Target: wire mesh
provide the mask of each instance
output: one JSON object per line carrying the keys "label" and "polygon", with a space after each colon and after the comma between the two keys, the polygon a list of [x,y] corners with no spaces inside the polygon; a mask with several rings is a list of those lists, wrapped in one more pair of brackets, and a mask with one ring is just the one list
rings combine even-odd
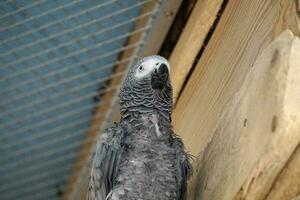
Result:
{"label": "wire mesh", "polygon": [[[154,17],[158,10],[142,12],[143,7],[150,3],[161,3],[155,0],[113,0],[109,1],[101,0],[41,0],[35,1],[8,0],[0,2],[0,145],[0,199],[60,199],[67,180],[76,175],[70,173],[81,148],[84,144],[91,142],[92,138],[87,138],[87,131],[100,129],[97,125],[91,123],[93,118],[104,116],[106,113],[95,113],[96,108],[101,105],[109,105],[110,102],[100,99],[103,94],[118,90],[119,85],[109,86],[109,81],[117,77],[121,77],[125,74],[129,64],[134,60],[138,52],[146,42],[142,39],[134,43],[127,44],[128,38],[142,33],[147,35],[152,26],[148,24],[136,30],[135,25],[139,20]],[[123,52],[130,49],[135,49],[134,54],[126,58],[119,57]],[[113,71],[117,65],[125,67],[116,73]],[[76,163],[85,167],[85,162]]]}

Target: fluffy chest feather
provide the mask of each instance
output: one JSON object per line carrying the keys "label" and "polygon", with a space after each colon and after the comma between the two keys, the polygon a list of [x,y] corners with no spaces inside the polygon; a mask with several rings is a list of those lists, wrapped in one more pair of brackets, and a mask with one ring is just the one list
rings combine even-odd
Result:
{"label": "fluffy chest feather", "polygon": [[119,172],[115,188],[113,191],[113,197],[116,199],[144,199],[142,200],[163,199],[167,200],[176,198],[176,189],[175,187],[176,183],[174,163],[175,159],[175,153],[173,148],[171,148],[170,141],[170,134],[168,131],[161,127],[158,118],[154,115],[148,115],[141,118],[141,124],[131,129],[132,132],[125,138],[124,151],[120,165]]}
{"label": "fluffy chest feather", "polygon": [[159,124],[158,116],[154,114],[150,114],[152,115],[148,115],[142,116],[142,121],[145,127],[149,127],[150,129],[154,129],[154,131],[150,132],[150,134],[154,132],[155,133],[157,137],[161,137],[162,135],[162,133],[160,129]]}

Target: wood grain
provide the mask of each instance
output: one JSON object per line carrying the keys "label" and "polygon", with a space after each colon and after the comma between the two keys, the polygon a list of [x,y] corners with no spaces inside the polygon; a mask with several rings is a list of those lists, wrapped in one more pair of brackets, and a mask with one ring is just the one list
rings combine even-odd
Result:
{"label": "wood grain", "polygon": [[[300,40],[294,37],[290,31],[286,31],[269,46],[261,52],[246,78],[240,89],[226,105],[224,110],[218,119],[213,138],[203,153],[203,157],[199,165],[199,171],[198,175],[194,180],[194,184],[198,184],[195,188],[194,194],[195,199],[228,200],[234,199],[239,200],[260,200],[265,199],[278,175],[286,164],[292,154],[300,143],[300,84],[300,72],[299,63],[295,65],[289,59],[295,56],[294,46],[300,46]],[[281,198],[284,200],[289,198]]]}
{"label": "wood grain", "polygon": [[204,41],[208,33],[211,29],[213,24],[217,17],[218,12],[224,0],[216,0],[212,1],[208,0],[198,0],[196,4],[180,37],[170,57],[169,61],[172,67],[171,74],[172,83],[173,87],[174,101],[176,101],[179,93],[182,87],[187,76],[191,69],[195,59],[201,48],[204,44]]}
{"label": "wood grain", "polygon": [[[246,168],[250,169],[251,163],[255,164],[235,199],[265,199],[272,188],[276,179],[283,168],[288,164],[289,160],[300,144],[300,84],[300,39],[292,36],[292,32],[285,32],[264,51],[254,66],[253,75],[254,79],[252,84],[254,97],[252,107],[256,107],[260,110],[251,109],[248,112],[253,114],[256,123],[249,127],[249,132],[244,134],[247,139],[244,144],[248,146],[252,143],[252,152],[248,149],[251,153],[241,159],[244,163]],[[288,200],[292,198],[287,196],[282,196],[281,200]],[[296,179],[294,183],[300,185],[300,179]],[[248,161],[253,157],[257,162]],[[254,86],[260,83],[260,87]],[[248,89],[247,93],[252,93]],[[292,159],[292,163],[297,160]],[[298,194],[294,192],[294,197]]]}
{"label": "wood grain", "polygon": [[300,200],[300,195],[296,197],[291,200]]}
{"label": "wood grain", "polygon": [[299,29],[295,18],[298,18],[295,7],[295,2],[287,0],[264,0],[266,1],[254,0],[250,1],[244,0],[239,1],[229,0],[222,16],[212,36],[181,95],[177,103],[173,116],[173,122],[176,133],[181,136],[188,149],[192,154],[197,155],[201,153],[212,138],[217,119],[229,100],[240,87],[246,75],[253,65],[259,52],[275,38],[279,34],[279,30],[283,30],[287,28],[291,28],[296,36],[299,34]]}
{"label": "wood grain", "polygon": [[[298,147],[289,160],[286,165],[280,173],[277,178],[266,199],[267,200],[292,200],[290,199],[296,200],[295,196],[300,194],[300,163],[300,147]],[[300,199],[300,196],[297,198]]]}
{"label": "wood grain", "polygon": [[[266,199],[267,200],[288,200],[300,194],[300,157],[300,143],[297,148],[287,162],[283,169],[277,177],[276,181],[273,184],[273,186]],[[289,64],[290,68],[299,68],[300,64],[300,45],[299,38],[292,43],[291,50],[289,60]],[[299,92],[295,91],[294,98],[299,101],[300,97],[299,96]],[[294,104],[290,104],[291,108],[289,109],[293,109]],[[285,145],[290,146],[288,143]],[[294,73],[292,70],[290,73]],[[296,82],[292,84],[297,84]]]}
{"label": "wood grain", "polygon": [[[205,173],[200,173],[202,170],[202,157],[205,153],[204,150],[214,137],[217,123],[222,113],[228,106],[228,102],[233,99],[244,81],[246,76],[253,66],[256,59],[260,52],[265,48],[285,29],[290,29],[295,35],[299,35],[299,20],[297,15],[295,2],[286,0],[267,0],[263,1],[257,0],[250,1],[244,0],[239,1],[229,0],[218,24],[212,36],[181,95],[177,103],[173,116],[173,121],[175,132],[181,136],[188,150],[198,158],[194,162],[195,169],[194,178],[189,185],[190,199],[200,199],[200,194],[203,194],[203,190],[210,190],[210,194],[219,189],[217,186],[208,186],[203,182],[213,180],[222,175],[222,171],[217,171],[214,175],[207,177]],[[241,178],[239,184],[226,187],[230,193],[224,195],[231,195],[231,200],[239,188],[244,183]],[[222,144],[215,146],[216,150],[222,151]],[[274,116],[273,125],[273,130],[278,119]],[[241,123],[247,125],[248,121],[243,119]],[[214,159],[218,159],[219,155],[215,155],[212,159],[212,164]],[[238,138],[231,137],[232,140],[237,140]],[[240,151],[237,146],[234,151]],[[225,171],[228,166],[224,166]],[[255,154],[252,157],[257,158]],[[227,134],[222,137],[226,138]]]}

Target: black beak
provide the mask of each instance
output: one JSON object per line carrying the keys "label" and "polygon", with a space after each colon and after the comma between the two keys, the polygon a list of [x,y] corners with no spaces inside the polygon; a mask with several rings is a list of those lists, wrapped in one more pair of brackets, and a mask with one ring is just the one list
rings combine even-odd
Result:
{"label": "black beak", "polygon": [[162,63],[159,67],[158,69],[158,73],[162,75],[168,74],[168,68],[166,64]]}
{"label": "black beak", "polygon": [[167,79],[168,81],[169,71],[167,65],[162,63],[158,68],[154,70],[153,75],[152,73],[151,84],[153,89],[158,89],[162,90],[166,84]]}

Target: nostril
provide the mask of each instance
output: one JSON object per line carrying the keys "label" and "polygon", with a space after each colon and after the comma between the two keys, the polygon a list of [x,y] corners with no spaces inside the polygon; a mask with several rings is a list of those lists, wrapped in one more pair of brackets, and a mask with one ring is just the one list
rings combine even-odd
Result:
{"label": "nostril", "polygon": [[168,68],[166,64],[162,63],[159,67],[159,72],[162,74],[168,73]]}

